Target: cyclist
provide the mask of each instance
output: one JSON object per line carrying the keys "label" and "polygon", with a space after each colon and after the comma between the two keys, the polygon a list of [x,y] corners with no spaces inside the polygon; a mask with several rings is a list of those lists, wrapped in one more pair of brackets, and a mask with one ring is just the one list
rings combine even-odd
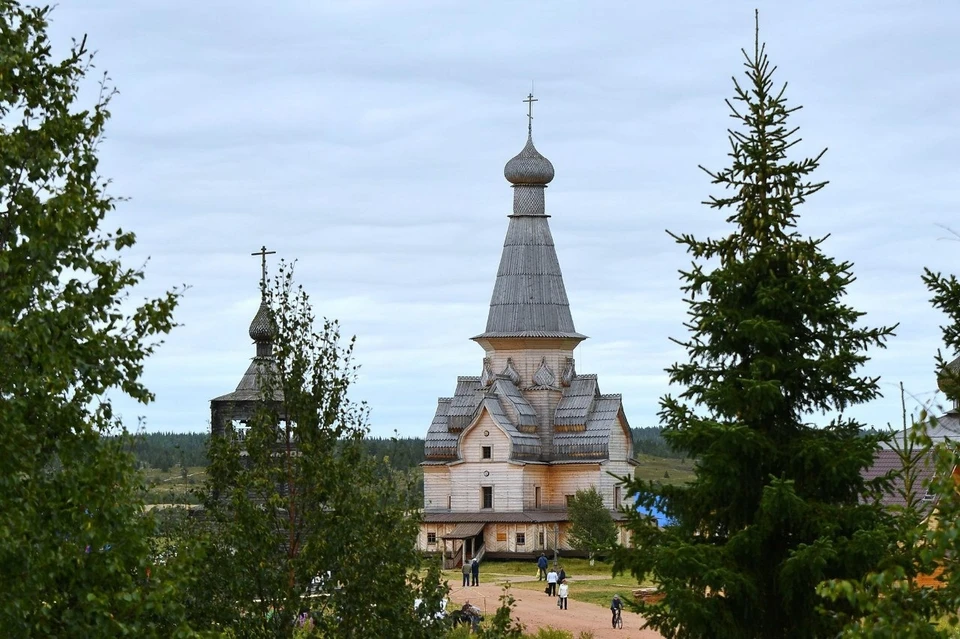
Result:
{"label": "cyclist", "polygon": [[610,605],[610,608],[612,612],[612,625],[615,629],[617,626],[617,622],[618,618],[621,614],[623,606],[619,594],[615,594]]}

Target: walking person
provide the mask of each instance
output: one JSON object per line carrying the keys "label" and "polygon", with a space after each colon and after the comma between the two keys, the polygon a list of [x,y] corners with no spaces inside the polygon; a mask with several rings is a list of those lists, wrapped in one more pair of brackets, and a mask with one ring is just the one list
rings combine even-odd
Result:
{"label": "walking person", "polygon": [[474,557],[471,563],[472,586],[479,586],[479,563],[478,558]]}
{"label": "walking person", "polygon": [[561,581],[558,590],[558,605],[561,610],[567,610],[568,602],[567,604],[568,596],[568,585],[565,581]]}
{"label": "walking person", "polygon": [[471,567],[471,563],[464,561],[462,568],[462,587],[470,587]]}
{"label": "walking person", "polygon": [[548,561],[544,553],[541,554],[537,561],[538,571],[538,581],[546,580]]}
{"label": "walking person", "polygon": [[552,567],[546,576],[547,582],[547,592],[548,596],[556,596],[557,581],[558,575],[556,571]]}

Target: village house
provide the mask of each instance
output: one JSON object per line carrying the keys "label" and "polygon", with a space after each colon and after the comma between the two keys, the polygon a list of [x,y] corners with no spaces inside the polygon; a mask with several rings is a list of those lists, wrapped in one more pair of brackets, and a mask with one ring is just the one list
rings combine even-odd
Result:
{"label": "village house", "polygon": [[472,338],[484,351],[478,375],[458,377],[453,396],[439,399],[436,413],[425,438],[424,487],[424,517],[417,545],[426,552],[446,552],[456,563],[473,557],[534,556],[542,552],[571,554],[567,502],[578,490],[596,487],[615,520],[623,519],[618,510],[628,497],[615,477],[633,474],[633,443],[620,395],[602,394],[596,375],[576,372],[573,349],[587,337],[575,329],[545,208],[545,189],[554,177],[553,164],[535,149],[530,129],[524,149],[507,163],[503,173],[513,189],[513,204],[484,332]]}
{"label": "village house", "polygon": [[[869,481],[894,474],[889,486],[881,497],[881,504],[895,511],[907,507],[906,486],[903,474],[904,465],[900,452],[889,444],[876,452],[872,466],[864,470],[862,476]],[[914,506],[919,510],[928,526],[935,528],[938,520],[937,495],[928,488],[929,482],[935,478],[937,472],[935,452],[926,452],[916,459],[913,475]],[[960,402],[953,400],[948,410],[942,415],[933,419],[926,430],[934,446],[948,442],[960,442]],[[946,365],[952,375],[940,375],[937,379],[940,390],[952,396],[953,377],[960,371],[960,356]],[[920,574],[915,579],[919,586],[939,588],[944,584],[937,578],[944,570],[938,567],[932,574]],[[960,487],[960,466],[954,465],[951,471],[953,481]],[[898,438],[901,448],[906,450],[906,443]]]}
{"label": "village house", "polygon": [[[955,441],[960,441],[960,402],[953,400],[945,413],[937,418],[927,433],[935,444],[949,439]],[[960,370],[960,356],[947,363],[947,372],[938,376],[937,384],[940,390],[949,396],[953,396],[953,387],[956,382],[955,378]]]}

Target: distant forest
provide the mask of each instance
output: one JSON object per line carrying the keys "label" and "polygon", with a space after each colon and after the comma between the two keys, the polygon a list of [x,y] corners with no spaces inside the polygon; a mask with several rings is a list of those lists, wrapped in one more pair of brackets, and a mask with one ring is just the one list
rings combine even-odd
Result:
{"label": "distant forest", "polygon": [[[141,433],[133,438],[131,449],[138,461],[146,467],[168,471],[175,466],[202,467],[207,465],[206,450],[208,433]],[[420,438],[367,438],[365,442],[368,453],[378,458],[386,458],[393,469],[404,470],[417,467],[424,459],[424,440]],[[678,458],[683,456],[671,450],[663,438],[659,427],[633,428],[634,453],[659,457]]]}

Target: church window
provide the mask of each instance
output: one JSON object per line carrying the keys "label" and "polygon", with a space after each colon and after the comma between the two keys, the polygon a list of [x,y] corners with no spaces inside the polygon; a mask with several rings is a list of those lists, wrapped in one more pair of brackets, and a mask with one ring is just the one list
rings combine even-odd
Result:
{"label": "church window", "polygon": [[489,486],[484,486],[486,487],[482,487],[482,509],[493,509],[493,487]]}
{"label": "church window", "polygon": [[498,542],[505,542],[507,539],[507,534],[504,532],[498,532],[496,536]]}
{"label": "church window", "polygon": [[536,485],[535,490],[535,498],[534,503],[535,501],[534,508],[537,509],[541,509],[541,487]]}
{"label": "church window", "polygon": [[427,535],[427,543],[431,545],[432,545],[436,544],[437,540],[435,532],[428,532]]}
{"label": "church window", "polygon": [[521,545],[525,545],[525,533],[516,533],[516,545],[520,546]]}
{"label": "church window", "polygon": [[619,507],[621,503],[621,489],[619,485],[614,488],[614,508]]}
{"label": "church window", "polygon": [[574,495],[565,495],[565,502],[567,507],[569,507],[574,497]]}
{"label": "church window", "polygon": [[482,446],[482,459],[488,459],[486,460],[492,459],[492,446]]}
{"label": "church window", "polygon": [[447,508],[448,510],[452,508],[452,495],[448,495],[447,498]]}
{"label": "church window", "polygon": [[538,534],[538,543],[540,547],[544,547],[545,545],[545,533],[541,530]]}

